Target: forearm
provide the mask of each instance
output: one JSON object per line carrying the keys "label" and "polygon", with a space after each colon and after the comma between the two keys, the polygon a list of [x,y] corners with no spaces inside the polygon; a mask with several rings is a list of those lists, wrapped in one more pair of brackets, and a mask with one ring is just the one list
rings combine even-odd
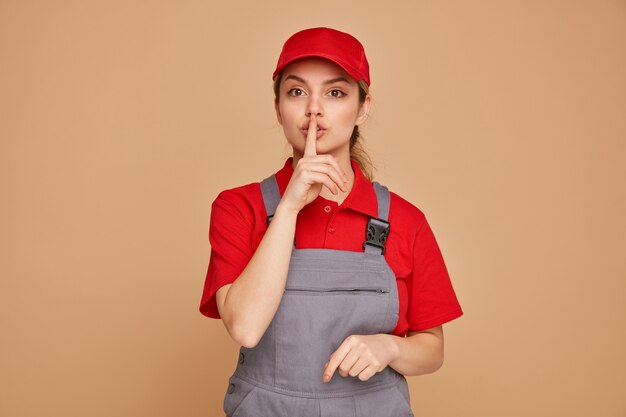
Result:
{"label": "forearm", "polygon": [[246,267],[233,283],[228,291],[224,304],[225,313],[222,317],[231,336],[242,345],[249,347],[256,345],[266,330],[274,316],[280,304],[284,291],[292,249],[297,213],[289,210],[281,210],[280,204],[266,232],[257,249]]}
{"label": "forearm", "polygon": [[406,337],[402,337],[393,335],[385,335],[388,339],[395,358],[388,365],[398,372],[406,376],[432,373],[439,369],[443,363],[444,354],[443,341],[443,331],[441,326],[429,330],[415,333]]}

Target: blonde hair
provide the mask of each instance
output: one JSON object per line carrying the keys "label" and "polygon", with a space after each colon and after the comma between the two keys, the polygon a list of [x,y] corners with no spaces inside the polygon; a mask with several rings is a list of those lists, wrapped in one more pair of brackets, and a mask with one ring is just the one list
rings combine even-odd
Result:
{"label": "blonde hair", "polygon": [[[358,139],[362,137],[356,124],[350,138],[350,158],[354,159],[367,178],[371,181],[374,179],[373,172],[375,168],[370,156],[369,156],[364,147],[363,140]],[[358,82],[359,92],[359,102],[363,104],[369,92],[369,87],[365,81],[362,80]],[[280,95],[280,83],[284,72],[280,72],[276,77],[273,84],[273,89],[275,97],[275,102],[278,103]]]}

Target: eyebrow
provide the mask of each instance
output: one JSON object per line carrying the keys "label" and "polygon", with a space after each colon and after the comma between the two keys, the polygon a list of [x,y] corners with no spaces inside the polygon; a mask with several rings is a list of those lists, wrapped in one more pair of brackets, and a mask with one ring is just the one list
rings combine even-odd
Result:
{"label": "eyebrow", "polygon": [[[335,78],[324,81],[324,84],[330,84],[338,82],[344,82],[349,83],[348,79],[344,77],[340,76],[340,77]],[[288,75],[284,80],[286,81],[292,79],[293,79],[306,85],[306,81],[302,78],[295,75]]]}

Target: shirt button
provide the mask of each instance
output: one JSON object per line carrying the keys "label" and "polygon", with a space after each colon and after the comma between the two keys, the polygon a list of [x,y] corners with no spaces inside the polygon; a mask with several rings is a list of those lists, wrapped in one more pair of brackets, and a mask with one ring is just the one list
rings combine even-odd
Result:
{"label": "shirt button", "polygon": [[324,211],[327,213],[331,211],[331,207],[327,205],[324,207]]}
{"label": "shirt button", "polygon": [[329,233],[333,233],[335,232],[335,228],[332,226],[328,229]]}

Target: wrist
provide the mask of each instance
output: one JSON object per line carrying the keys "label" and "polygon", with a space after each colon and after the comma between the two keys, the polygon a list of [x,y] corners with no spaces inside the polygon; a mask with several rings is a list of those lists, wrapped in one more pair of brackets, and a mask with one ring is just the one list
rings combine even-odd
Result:
{"label": "wrist", "polygon": [[290,217],[297,218],[297,216],[299,212],[299,210],[285,206],[282,202],[280,202],[277,207],[275,212],[275,216],[286,217]]}
{"label": "wrist", "polygon": [[400,354],[400,343],[402,342],[401,337],[395,335],[389,334],[381,334],[384,336],[387,343],[388,349],[391,355],[391,362],[392,362],[399,358]]}

